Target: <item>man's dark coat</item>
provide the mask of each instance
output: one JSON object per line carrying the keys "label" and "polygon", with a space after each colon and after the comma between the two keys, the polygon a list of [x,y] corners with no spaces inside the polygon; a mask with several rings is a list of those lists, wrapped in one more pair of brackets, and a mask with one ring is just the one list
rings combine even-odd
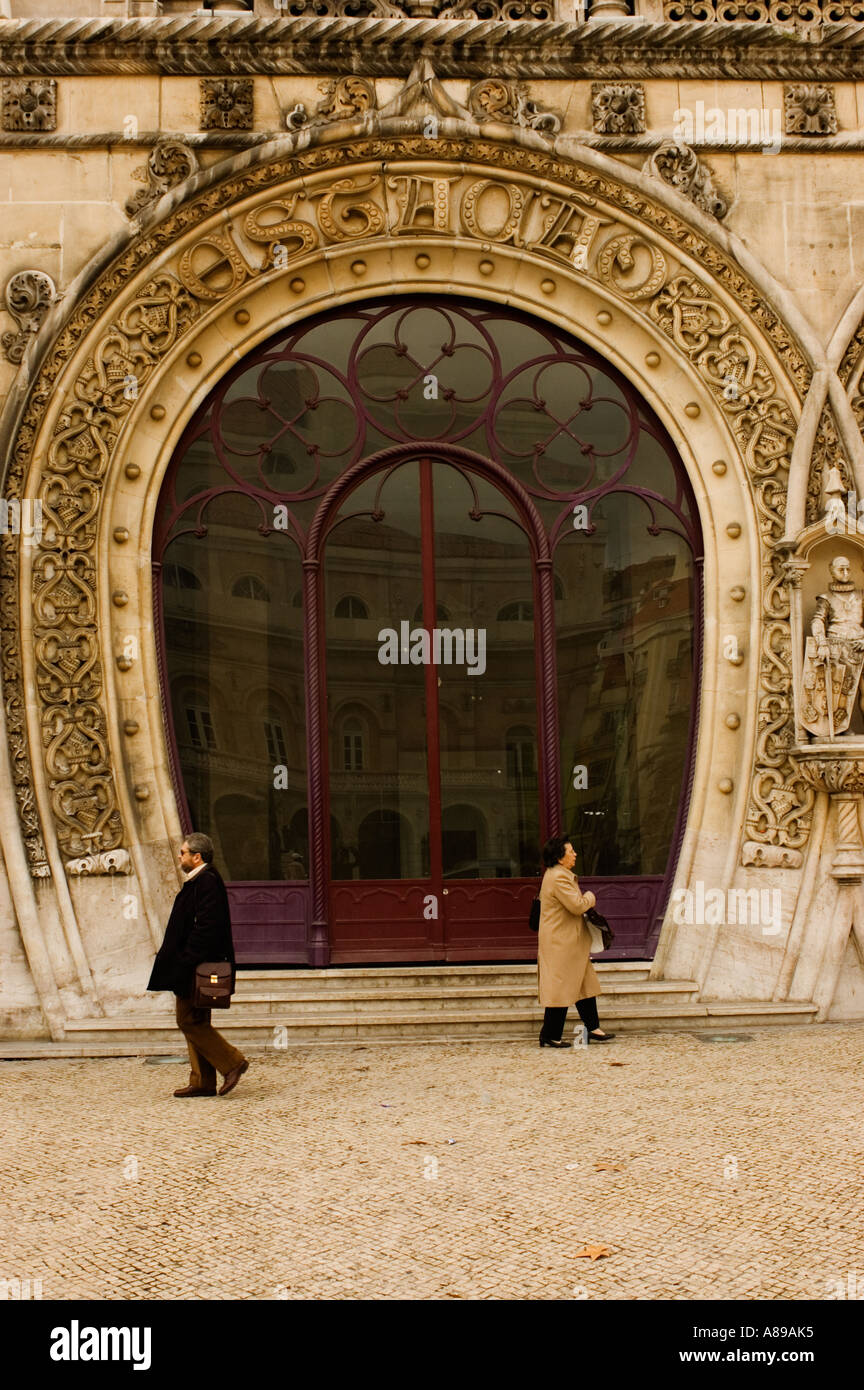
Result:
{"label": "man's dark coat", "polygon": [[204,962],[228,960],[235,965],[227,891],[219,872],[211,865],[207,865],[203,870],[185,883],[177,894],[166,929],[162,945],[157,955],[147,988],[152,991],[171,991],[182,997],[190,997],[194,989],[194,971],[196,966]]}

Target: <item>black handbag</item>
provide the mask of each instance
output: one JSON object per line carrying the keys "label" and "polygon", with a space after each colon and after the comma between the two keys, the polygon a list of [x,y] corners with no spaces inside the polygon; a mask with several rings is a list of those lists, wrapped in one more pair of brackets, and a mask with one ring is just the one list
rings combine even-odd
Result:
{"label": "black handbag", "polygon": [[539,932],[541,908],[541,902],[539,896],[535,896],[530,907],[528,923],[530,931]]}
{"label": "black handbag", "polygon": [[591,907],[584,914],[584,920],[600,930],[603,942],[603,950],[605,951],[610,949],[614,936],[613,930],[605,916],[598,912],[595,907]]}

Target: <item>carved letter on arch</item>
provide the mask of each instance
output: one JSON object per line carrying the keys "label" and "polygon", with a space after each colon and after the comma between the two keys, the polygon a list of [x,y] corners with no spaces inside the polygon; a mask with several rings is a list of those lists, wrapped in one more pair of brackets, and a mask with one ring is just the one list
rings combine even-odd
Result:
{"label": "carved letter on arch", "polygon": [[[517,246],[523,244],[518,236],[518,230],[525,205],[525,191],[516,184],[490,179],[475,181],[464,193],[461,204],[461,217],[466,230],[479,239],[502,243],[512,242]],[[481,207],[485,201],[487,205],[487,215],[498,206],[500,221],[497,227],[481,225]],[[506,202],[506,207],[500,208],[501,201]]]}
{"label": "carved letter on arch", "polygon": [[[318,244],[318,234],[310,224],[292,218],[300,194],[293,194],[288,197],[270,203],[249,213],[242,224],[245,235],[254,242],[264,244],[269,248],[261,269],[269,269],[272,265],[272,246],[286,243],[287,261],[294,258]],[[276,221],[267,220],[268,214],[275,214]]]}
{"label": "carved letter on arch", "polygon": [[[179,278],[187,290],[197,298],[209,301],[216,301],[235,291],[251,275],[251,270],[232,239],[232,232],[230,227],[223,231],[214,232],[202,238],[182,254],[178,270]],[[202,263],[201,253],[206,249],[215,252],[216,256]]]}

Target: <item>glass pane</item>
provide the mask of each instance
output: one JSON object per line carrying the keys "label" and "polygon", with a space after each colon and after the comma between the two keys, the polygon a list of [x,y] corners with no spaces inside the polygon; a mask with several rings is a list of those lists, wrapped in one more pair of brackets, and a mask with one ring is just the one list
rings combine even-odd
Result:
{"label": "glass pane", "polygon": [[283,535],[262,536],[250,516],[226,498],[209,504],[206,537],[183,536],[167,545],[161,577],[165,623],[166,662],[177,751],[193,827],[212,836],[220,868],[229,881],[307,878],[305,697],[302,614],[302,574],[298,549]]}
{"label": "glass pane", "polygon": [[[409,625],[422,596],[418,466],[411,462],[387,476],[382,472],[372,477],[347,499],[326,542],[324,573],[326,628],[327,713],[329,734],[332,873],[336,879],[418,878],[428,873],[429,820],[424,666],[410,663],[410,643],[401,624]],[[375,521],[367,514],[374,508],[381,518]]]}
{"label": "glass pane", "polygon": [[443,872],[446,877],[479,878],[516,877],[536,873],[539,855],[536,693],[532,569],[529,543],[506,499],[490,485],[472,477],[477,500],[467,479],[450,466],[434,466],[436,605],[449,616],[441,632],[438,670],[441,770]]}
{"label": "glass pane", "polygon": [[659,875],[665,872],[677,817],[688,748],[693,692],[694,567],[688,546],[678,536],[648,534],[649,515],[638,498],[614,494],[595,511],[596,530],[593,535],[570,533],[556,551],[556,612],[564,826],[578,852],[577,873],[604,875]]}

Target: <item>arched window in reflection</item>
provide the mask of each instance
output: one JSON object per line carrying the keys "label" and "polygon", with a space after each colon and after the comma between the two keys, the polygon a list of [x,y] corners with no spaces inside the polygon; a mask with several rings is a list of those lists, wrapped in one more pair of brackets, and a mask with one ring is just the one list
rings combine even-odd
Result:
{"label": "arched window in reflection", "polygon": [[[450,621],[450,612],[444,605],[437,603],[435,607],[436,623],[445,623]],[[421,601],[415,609],[413,616],[413,621],[420,624],[423,620],[423,605]]]}
{"label": "arched window in reflection", "polygon": [[163,566],[163,583],[177,589],[200,590],[201,582],[191,569],[185,566],[170,563]]}
{"label": "arched window in reflection", "polygon": [[248,574],[240,577],[234,582],[231,593],[233,597],[247,598],[263,602],[270,602],[270,595],[268,589],[258,576]]}
{"label": "arched window in reflection", "polygon": [[334,612],[336,618],[359,620],[365,620],[369,618],[368,606],[364,601],[355,595],[348,595],[343,597],[337,602]]}
{"label": "arched window in reflection", "polygon": [[530,622],[533,618],[533,605],[530,601],[519,600],[507,604],[501,608],[497,615],[497,621],[502,622]]}

